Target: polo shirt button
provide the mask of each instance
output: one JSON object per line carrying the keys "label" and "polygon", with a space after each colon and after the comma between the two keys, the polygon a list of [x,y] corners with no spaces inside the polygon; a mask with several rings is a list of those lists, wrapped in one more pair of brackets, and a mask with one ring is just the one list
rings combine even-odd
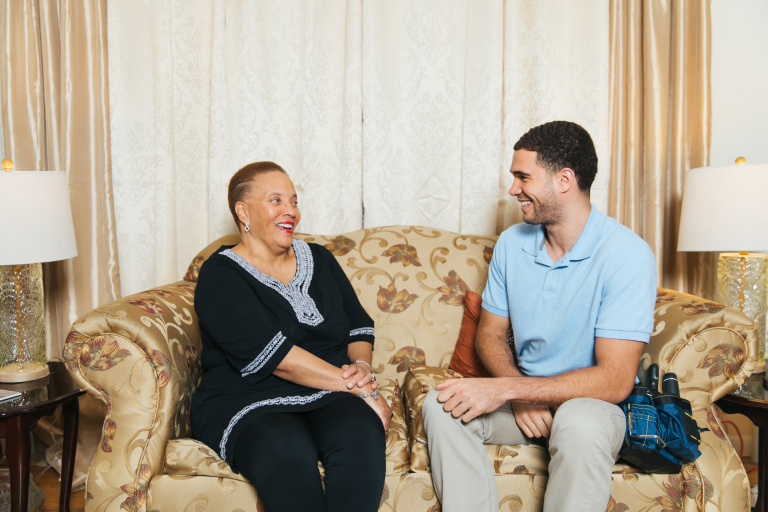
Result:
{"label": "polo shirt button", "polygon": [[551,269],[550,272],[554,272],[555,270],[556,269]]}

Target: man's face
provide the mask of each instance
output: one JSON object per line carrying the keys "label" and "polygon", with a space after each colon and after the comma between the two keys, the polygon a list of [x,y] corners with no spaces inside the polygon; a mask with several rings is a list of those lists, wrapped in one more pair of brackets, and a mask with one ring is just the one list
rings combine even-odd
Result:
{"label": "man's face", "polygon": [[531,224],[538,224],[549,225],[560,221],[562,210],[555,189],[555,180],[558,178],[536,163],[537,153],[521,149],[514,152],[511,171],[514,177],[514,181],[509,193],[520,202],[524,222]]}

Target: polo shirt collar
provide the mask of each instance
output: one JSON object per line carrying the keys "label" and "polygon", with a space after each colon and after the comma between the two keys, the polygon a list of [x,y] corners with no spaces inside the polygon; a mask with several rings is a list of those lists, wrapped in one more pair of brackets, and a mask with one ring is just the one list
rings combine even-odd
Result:
{"label": "polo shirt collar", "polygon": [[605,216],[593,205],[591,205],[591,211],[586,224],[582,232],[574,245],[569,252],[570,256],[570,261],[578,261],[586,259],[592,256],[596,250],[602,234],[605,221]]}
{"label": "polo shirt collar", "polygon": [[[561,261],[567,265],[570,261],[579,261],[591,257],[595,250],[602,235],[605,220],[605,216],[591,204],[591,210],[586,224],[582,232],[574,245]],[[531,226],[528,238],[523,246],[523,251],[535,257],[537,262],[551,266],[553,263],[547,254],[544,243],[545,239],[544,226],[542,225]]]}
{"label": "polo shirt collar", "polygon": [[539,225],[529,225],[528,235],[523,247],[524,252],[535,257],[537,256],[541,241],[543,240],[543,226]]}

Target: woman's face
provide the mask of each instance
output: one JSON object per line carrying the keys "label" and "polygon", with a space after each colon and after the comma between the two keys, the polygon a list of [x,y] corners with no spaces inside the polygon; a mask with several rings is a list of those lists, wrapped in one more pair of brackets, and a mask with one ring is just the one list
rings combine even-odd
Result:
{"label": "woman's face", "polygon": [[249,235],[263,242],[269,247],[279,247],[287,250],[292,244],[294,230],[300,219],[300,214],[297,202],[297,195],[291,179],[284,173],[276,171],[263,174],[255,179],[246,202],[238,203],[237,208],[243,208],[251,230],[243,235]]}

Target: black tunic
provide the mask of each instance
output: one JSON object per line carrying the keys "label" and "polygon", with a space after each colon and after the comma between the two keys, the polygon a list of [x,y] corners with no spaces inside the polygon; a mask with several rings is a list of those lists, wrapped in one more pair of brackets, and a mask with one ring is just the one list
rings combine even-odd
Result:
{"label": "black tunic", "polygon": [[324,246],[293,240],[297,264],[296,274],[287,287],[279,281],[264,274],[226,246],[222,247],[204,263],[199,273],[194,305],[199,318],[203,343],[202,364],[206,373],[192,398],[192,436],[215,449],[225,461],[232,465],[232,451],[243,428],[258,415],[278,411],[304,411],[318,408],[350,394],[305,387],[275,376],[273,372],[292,347],[297,346],[338,367],[350,363],[347,353],[348,343],[360,341],[374,342],[373,321],[361,305],[350,282],[336,260]]}

